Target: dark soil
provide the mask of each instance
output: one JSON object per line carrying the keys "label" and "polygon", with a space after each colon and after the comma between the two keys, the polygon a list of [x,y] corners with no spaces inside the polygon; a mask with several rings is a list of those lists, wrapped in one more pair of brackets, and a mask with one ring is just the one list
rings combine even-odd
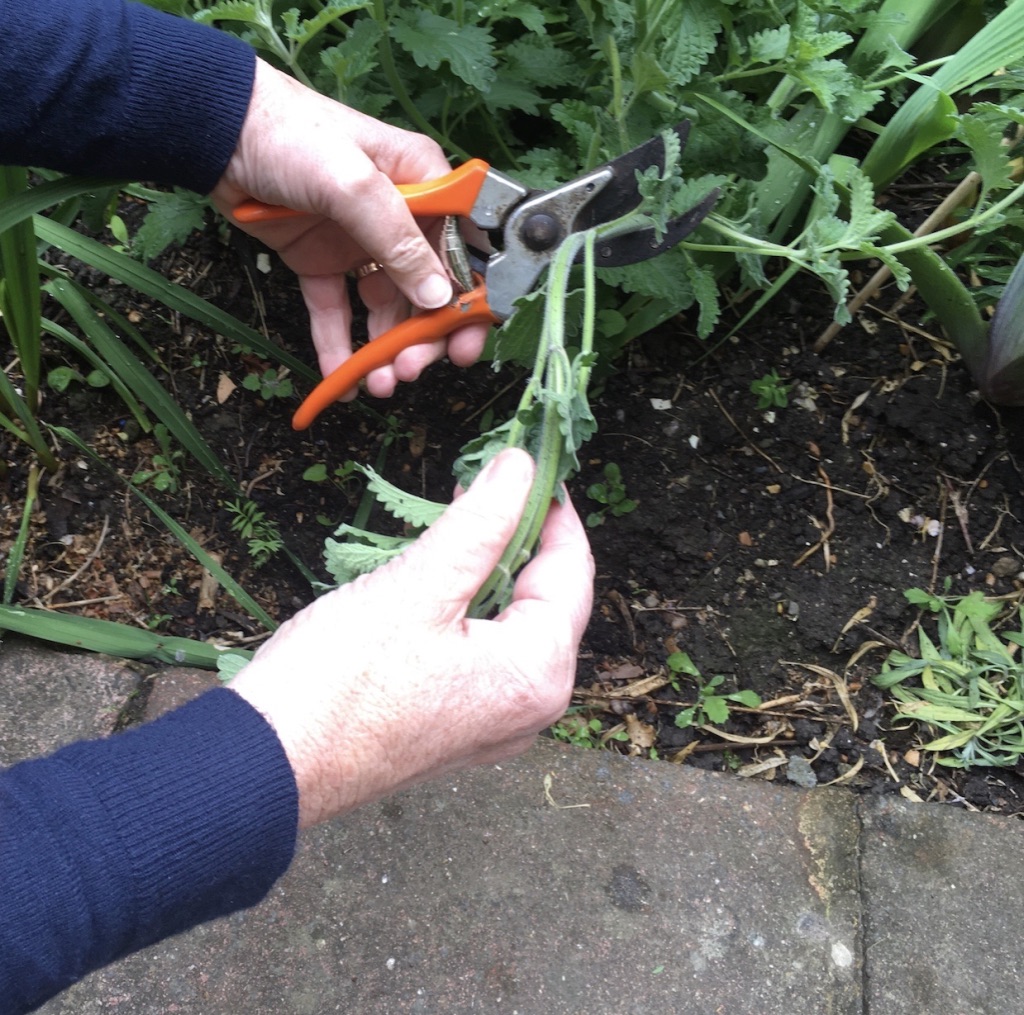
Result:
{"label": "dark soil", "polygon": [[[607,463],[617,463],[636,509],[590,530],[598,569],[594,612],[579,664],[576,712],[566,721],[576,740],[760,778],[842,784],[857,792],[892,793],[1006,813],[1024,813],[1024,770],[978,769],[965,773],[937,766],[915,747],[928,737],[893,722],[893,710],[869,681],[892,646],[913,650],[918,615],[902,594],[911,587],[1020,597],[1024,592],[1024,411],[996,409],[978,399],[969,377],[914,304],[900,305],[889,292],[818,354],[811,347],[832,316],[829,303],[810,281],[799,282],[735,338],[714,348],[693,338],[691,321],[675,320],[631,347],[592,399],[600,428],[570,489],[582,514],[599,508],[585,493]],[[291,552],[321,579],[323,539],[360,506],[361,485],[352,478],[313,483],[302,476],[312,464],[379,463],[390,480],[438,500],[451,496],[451,463],[489,410],[507,414],[519,393],[516,374],[481,365],[464,372],[442,363],[388,401],[335,408],[307,434],[293,433],[288,422],[300,396],[262,400],[241,383],[265,364],[99,277],[91,279],[144,329],[167,359],[164,377],[253,502],[280,528]],[[211,595],[200,568],[113,476],[65,446],[62,471],[46,482],[17,598],[189,637],[252,646],[264,633],[223,590]],[[263,275],[245,241],[224,248],[212,230],[191,249],[173,254],[160,269],[313,362],[296,285],[280,265]],[[257,569],[232,527],[231,496],[186,464],[177,495],[156,495],[274,617],[284,619],[314,596],[308,580],[282,552]],[[82,388],[46,399],[45,418],[74,428],[123,476],[150,466],[157,444],[141,435],[112,396]],[[723,674],[722,691],[753,689],[767,703],[758,711],[737,707],[716,731],[676,727],[676,716],[696,699],[697,683],[687,676],[670,683],[665,659],[684,650],[706,678]],[[9,465],[0,517],[0,544],[6,550],[21,510],[28,459],[5,435],[0,446]],[[760,411],[749,385],[774,369],[790,387],[787,407]],[[601,731],[581,725],[596,717]]]}

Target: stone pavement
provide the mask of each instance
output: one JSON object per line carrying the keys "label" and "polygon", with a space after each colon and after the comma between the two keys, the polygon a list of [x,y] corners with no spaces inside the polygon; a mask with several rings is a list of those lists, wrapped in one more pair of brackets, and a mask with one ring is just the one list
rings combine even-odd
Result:
{"label": "stone pavement", "polygon": [[[459,1015],[478,1012],[529,1015],[864,1015],[1004,1015],[1024,1011],[1020,915],[1024,910],[1024,828],[1019,821],[826,789],[807,790],[543,743],[520,760],[408,791],[304,836],[294,866],[259,907],[194,930],[98,972],[40,1010],[49,1015],[116,1011],[133,1015],[317,1015],[325,1013]],[[0,764],[53,747],[72,738],[106,732],[137,686],[142,671],[134,664],[46,650],[7,638],[0,654]],[[206,673],[165,669],[149,701],[150,715],[195,695],[212,680]]]}

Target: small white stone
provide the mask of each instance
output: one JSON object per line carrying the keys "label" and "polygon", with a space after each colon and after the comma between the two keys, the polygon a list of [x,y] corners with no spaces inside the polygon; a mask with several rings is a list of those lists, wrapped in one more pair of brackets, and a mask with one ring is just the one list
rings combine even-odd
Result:
{"label": "small white stone", "polygon": [[849,968],[853,963],[853,955],[850,949],[846,945],[841,942],[837,942],[832,945],[831,953],[834,964],[841,968]]}

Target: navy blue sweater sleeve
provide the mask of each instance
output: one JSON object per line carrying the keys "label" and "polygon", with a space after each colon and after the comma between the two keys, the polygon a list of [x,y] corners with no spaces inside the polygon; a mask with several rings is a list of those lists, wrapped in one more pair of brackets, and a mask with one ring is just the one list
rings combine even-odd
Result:
{"label": "navy blue sweater sleeve", "polygon": [[255,52],[237,37],[127,0],[0,0],[0,163],[46,167],[67,172],[176,184],[204,194],[214,187],[235,148],[251,95],[255,64]]}
{"label": "navy blue sweater sleeve", "polygon": [[167,936],[260,901],[293,859],[298,823],[298,795],[292,771],[276,734],[263,717],[233,691],[219,688],[153,722],[106,739],[71,745],[44,759],[22,762],[0,773],[0,1011],[7,1015],[28,1011],[90,971]]}

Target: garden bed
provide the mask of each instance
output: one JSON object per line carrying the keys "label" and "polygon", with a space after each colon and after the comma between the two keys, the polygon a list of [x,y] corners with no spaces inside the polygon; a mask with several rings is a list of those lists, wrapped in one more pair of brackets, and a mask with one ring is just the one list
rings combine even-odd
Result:
{"label": "garden bed", "polygon": [[[631,346],[591,400],[600,430],[583,452],[584,469],[570,488],[583,515],[600,508],[585,492],[613,462],[636,509],[590,529],[598,569],[594,613],[582,648],[574,710],[558,733],[581,743],[806,785],[837,783],[859,792],[890,792],[1006,813],[1024,813],[1024,781],[1017,770],[976,769],[967,774],[935,766],[869,680],[892,646],[914,650],[917,615],[902,593],[913,587],[1016,597],[1024,591],[1024,410],[997,410],[976,398],[970,378],[915,305],[889,289],[818,354],[811,348],[832,317],[832,305],[812,280],[798,280],[735,339],[715,347],[693,338],[692,322],[678,318]],[[488,412],[509,414],[521,390],[515,372],[439,364],[387,401],[335,407],[308,433],[295,433],[288,424],[298,396],[262,398],[242,385],[267,365],[96,276],[89,280],[118,301],[166,356],[167,382],[252,501],[280,531],[291,551],[322,579],[322,540],[358,509],[362,492],[357,478],[332,476],[347,460],[381,464],[388,479],[426,497],[449,499],[452,461]],[[65,446],[62,471],[46,482],[17,599],[194,638],[253,647],[264,635],[114,476]],[[240,237],[224,248],[212,228],[194,246],[169,256],[161,270],[313,362],[296,285],[280,264],[261,272],[256,250]],[[281,620],[313,598],[309,582],[282,552],[257,568],[232,525],[231,497],[183,462],[178,491],[156,495],[208,551],[217,555],[270,615]],[[149,468],[160,447],[135,431],[113,396],[74,386],[66,395],[48,394],[43,417],[76,430],[123,476]],[[720,691],[754,690],[766,704],[756,711],[737,705],[715,732],[675,724],[679,712],[696,701],[696,680],[670,673],[665,660],[682,651],[705,677],[724,676]],[[12,539],[23,497],[28,458],[2,436],[11,469],[5,482],[0,541]],[[775,370],[788,389],[787,405],[760,410],[750,385]],[[317,465],[329,478],[318,482],[306,471]]]}

